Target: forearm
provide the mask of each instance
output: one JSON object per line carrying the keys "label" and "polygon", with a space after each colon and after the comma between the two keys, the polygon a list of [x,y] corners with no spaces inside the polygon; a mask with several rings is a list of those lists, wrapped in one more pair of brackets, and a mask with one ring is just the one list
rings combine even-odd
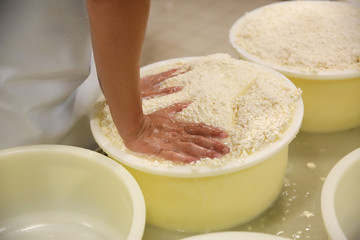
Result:
{"label": "forearm", "polygon": [[103,92],[111,111],[116,126],[122,138],[128,139],[134,136],[139,129],[143,116],[139,86],[139,81],[140,57],[148,16],[150,0],[87,0],[87,6],[89,15],[94,55],[98,73]]}

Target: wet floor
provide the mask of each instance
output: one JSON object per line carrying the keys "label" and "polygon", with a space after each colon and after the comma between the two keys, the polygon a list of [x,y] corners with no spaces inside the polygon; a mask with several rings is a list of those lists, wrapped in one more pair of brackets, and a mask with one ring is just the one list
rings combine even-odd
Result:
{"label": "wet floor", "polygon": [[[281,195],[272,208],[248,224],[230,229],[237,231],[253,231],[274,234],[292,239],[314,239],[318,240],[327,239],[321,216],[320,205],[320,195],[324,179],[334,164],[343,157],[360,146],[360,128],[339,133],[321,134],[300,133],[290,145],[289,152],[289,164],[283,190]],[[229,29],[234,22],[246,12],[263,5],[277,1],[263,0],[226,0],[222,1],[212,0],[153,0],[150,15],[142,56],[142,66],[162,60],[193,56],[202,56],[217,53],[227,53],[233,56],[237,57],[228,40]],[[166,240],[179,239],[193,235],[191,234],[160,229],[147,225],[143,240]]]}

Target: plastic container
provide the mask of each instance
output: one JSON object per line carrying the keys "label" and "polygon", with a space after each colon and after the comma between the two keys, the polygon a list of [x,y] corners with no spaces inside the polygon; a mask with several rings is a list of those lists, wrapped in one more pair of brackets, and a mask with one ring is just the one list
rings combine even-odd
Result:
{"label": "plastic container", "polygon": [[31,239],[42,240],[52,239],[57,240],[76,240],[80,239],[95,240],[105,239],[114,240],[125,239],[138,240],[142,239],[145,225],[145,204],[141,190],[132,176],[120,164],[105,156],[89,150],[75,147],[56,145],[35,145],[0,150],[0,239],[13,240],[27,240]]}
{"label": "plastic container", "polygon": [[183,240],[290,240],[289,238],[285,238],[278,236],[268,234],[252,232],[218,232],[216,233],[211,233],[198,235],[182,239]]}
{"label": "plastic container", "polygon": [[[263,7],[273,6],[279,4],[296,4],[296,1],[287,1],[266,5],[251,11],[237,20],[231,27],[229,35],[230,42],[232,46],[242,59],[257,63],[273,69],[281,73],[290,79],[295,85],[303,90],[303,99],[305,108],[303,123],[300,130],[310,132],[332,132],[350,129],[360,125],[360,69],[354,70],[312,73],[293,70],[265,61],[254,55],[250,54],[247,50],[236,44],[236,36],[238,32],[238,27],[244,20],[246,16],[251,16],[255,15],[261,11]],[[338,2],[332,2],[332,4],[344,4],[348,5],[350,3]],[[355,5],[352,7],[360,7]],[[259,15],[260,19],[263,16]]]}
{"label": "plastic container", "polygon": [[326,179],[322,189],[321,198],[321,207],[323,220],[330,239],[335,240],[355,240],[359,239],[360,233],[360,190],[359,186],[360,180],[360,147],[347,155],[336,164],[331,170]]}
{"label": "plastic container", "polygon": [[[242,162],[238,161],[219,168],[203,166],[196,170],[186,165],[147,164],[143,159],[125,152],[120,149],[103,134],[99,125],[100,121],[98,113],[102,105],[96,104],[93,110],[91,122],[91,130],[96,141],[107,154],[124,165],[138,182],[143,192],[146,204],[148,223],[162,228],[192,232],[206,232],[223,230],[247,222],[260,214],[272,205],[278,197],[283,185],[283,179],[287,165],[288,157],[288,145],[299,131],[303,115],[303,104],[300,98],[296,105],[292,122],[281,138],[261,151],[251,154]],[[168,65],[187,60],[187,59],[174,59],[156,63],[142,68],[142,72],[151,72],[151,69],[162,69],[166,70]],[[269,69],[265,69],[276,75],[287,80],[290,86],[295,87],[290,81],[280,74]],[[264,69],[261,65],[257,67]]]}

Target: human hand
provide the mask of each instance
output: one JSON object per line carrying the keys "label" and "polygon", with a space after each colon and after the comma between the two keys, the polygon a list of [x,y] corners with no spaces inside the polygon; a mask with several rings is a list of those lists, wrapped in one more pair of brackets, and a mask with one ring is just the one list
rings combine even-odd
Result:
{"label": "human hand", "polygon": [[220,139],[228,137],[227,133],[216,128],[205,124],[181,122],[175,119],[174,114],[181,111],[190,104],[184,103],[178,103],[145,116],[142,124],[141,129],[133,139],[124,143],[130,150],[146,154],[155,155],[175,162],[188,163],[207,157],[212,159],[214,158],[221,157],[229,152],[230,150],[227,146],[214,138]]}
{"label": "human hand", "polygon": [[167,79],[183,73],[187,72],[188,70],[184,68],[175,68],[177,69],[172,69],[167,71],[152,75],[146,76],[140,79],[140,83],[141,95],[142,98],[152,98],[152,97],[164,95],[176,92],[181,90],[183,88],[180,86],[170,87],[161,89],[159,88],[159,84]]}

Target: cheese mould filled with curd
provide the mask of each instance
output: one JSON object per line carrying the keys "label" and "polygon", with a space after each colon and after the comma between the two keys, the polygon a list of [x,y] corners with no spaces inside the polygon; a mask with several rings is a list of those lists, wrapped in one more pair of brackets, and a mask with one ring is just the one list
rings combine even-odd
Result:
{"label": "cheese mould filled with curd", "polygon": [[132,152],[126,148],[114,125],[109,109],[103,97],[95,105],[91,122],[92,132],[99,145],[108,155],[124,165],[133,175],[138,182],[144,194],[147,210],[147,219],[148,223],[165,228],[193,232],[204,232],[227,229],[255,218],[269,207],[277,198],[281,189],[287,163],[288,145],[299,131],[303,115],[303,105],[301,97],[301,90],[296,87],[284,76],[272,70],[246,61],[235,59],[226,54],[214,54],[209,56],[172,59],[152,64],[141,69],[142,77],[166,71],[170,69],[179,68],[182,73],[169,78],[161,83],[161,87],[181,86],[182,90],[174,93],[143,100],[143,112],[148,114],[180,102],[190,102],[187,107],[174,115],[178,121],[201,123],[213,126],[228,133],[228,137],[221,140],[230,148],[230,152],[220,158],[205,158],[186,164],[173,162],[156,157]]}
{"label": "cheese mould filled with curd", "polygon": [[343,131],[360,126],[360,5],[342,1],[280,1],[257,8],[241,16],[232,26],[229,32],[230,43],[242,59],[269,67],[285,75],[298,87],[302,89],[305,108],[304,118],[301,130],[308,132],[317,132],[321,133]]}

